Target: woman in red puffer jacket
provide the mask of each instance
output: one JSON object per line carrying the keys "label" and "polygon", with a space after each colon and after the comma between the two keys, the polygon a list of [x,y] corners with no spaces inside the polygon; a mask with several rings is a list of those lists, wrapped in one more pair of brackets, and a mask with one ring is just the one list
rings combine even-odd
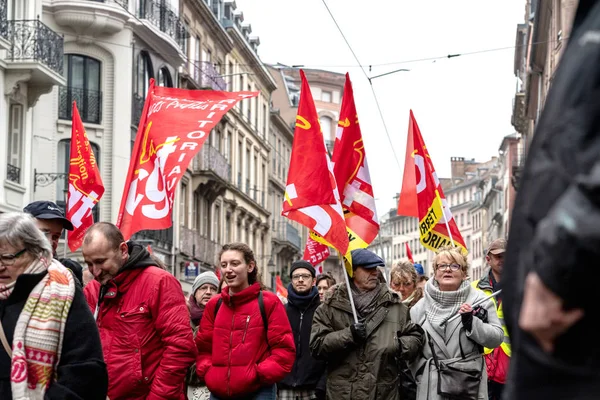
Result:
{"label": "woman in red puffer jacket", "polygon": [[[199,352],[196,365],[199,378],[205,381],[212,394],[211,399],[228,399],[243,396],[249,399],[276,400],[276,383],[282,379],[291,371],[295,357],[295,346],[292,332],[286,312],[281,302],[275,294],[262,290],[257,278],[257,267],[253,252],[245,243],[234,243],[223,246],[220,255],[221,272],[228,285],[219,296],[213,297],[206,306],[199,330],[195,340]],[[263,306],[259,305],[261,298]]]}

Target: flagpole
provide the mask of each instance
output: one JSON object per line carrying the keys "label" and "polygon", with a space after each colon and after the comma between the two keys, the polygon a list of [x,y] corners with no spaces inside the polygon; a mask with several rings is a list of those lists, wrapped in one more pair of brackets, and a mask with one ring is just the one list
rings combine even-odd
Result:
{"label": "flagpole", "polygon": [[358,319],[356,310],[353,297],[349,279],[344,263],[344,258],[340,255],[341,265],[344,277],[345,277],[345,282],[347,286],[348,295],[355,324],[356,323],[358,323]]}
{"label": "flagpole", "polygon": [[447,229],[447,231],[453,247],[456,247],[456,244],[454,242],[447,218],[445,217],[444,208],[445,208],[442,201],[441,196],[440,196],[438,191],[436,189],[436,197],[437,197],[441,207],[444,220],[445,220],[445,225]]}
{"label": "flagpole", "polygon": [[68,234],[69,233],[65,232],[65,237],[63,249],[63,258],[66,258],[67,252],[67,250]]}

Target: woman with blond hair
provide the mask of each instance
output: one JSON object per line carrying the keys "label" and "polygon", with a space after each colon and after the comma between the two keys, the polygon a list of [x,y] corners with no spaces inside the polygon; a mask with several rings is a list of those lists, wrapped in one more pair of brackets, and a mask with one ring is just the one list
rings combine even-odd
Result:
{"label": "woman with blond hair", "polygon": [[[410,366],[417,381],[417,400],[431,400],[453,398],[487,400],[487,377],[482,347],[495,348],[501,344],[504,334],[493,303],[485,300],[485,295],[471,286],[467,277],[468,265],[466,255],[457,247],[444,247],[439,249],[433,261],[434,276],[425,284],[424,297],[410,311],[412,321],[422,326],[426,333],[426,342],[420,357]],[[449,320],[458,313],[461,317]],[[482,303],[474,308],[473,303]]]}
{"label": "woman with blond hair", "polygon": [[409,261],[401,261],[392,267],[390,274],[390,285],[391,289],[400,294],[403,303],[406,304],[409,309],[417,303],[423,297],[423,290],[417,287],[418,276],[414,265]]}

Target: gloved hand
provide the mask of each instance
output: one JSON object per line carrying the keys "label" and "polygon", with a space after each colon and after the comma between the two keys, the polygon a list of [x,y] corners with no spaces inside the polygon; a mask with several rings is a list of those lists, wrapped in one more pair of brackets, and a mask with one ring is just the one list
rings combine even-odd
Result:
{"label": "gloved hand", "polygon": [[460,313],[461,317],[462,325],[463,325],[467,332],[471,332],[472,328],[473,317],[473,313],[471,312]]}
{"label": "gloved hand", "polygon": [[478,306],[473,309],[473,315],[481,320],[485,323],[489,322],[488,321],[488,314],[487,309],[486,309],[481,306]]}
{"label": "gloved hand", "polygon": [[358,344],[365,342],[367,337],[366,325],[363,323],[355,323],[350,326],[350,328],[354,342]]}

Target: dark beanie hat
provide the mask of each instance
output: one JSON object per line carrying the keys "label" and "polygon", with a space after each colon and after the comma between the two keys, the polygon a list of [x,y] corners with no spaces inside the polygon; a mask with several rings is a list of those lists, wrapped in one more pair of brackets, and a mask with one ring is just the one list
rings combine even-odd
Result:
{"label": "dark beanie hat", "polygon": [[360,267],[369,269],[370,268],[374,268],[380,266],[385,266],[385,263],[381,257],[369,250],[363,248],[351,250],[352,263],[353,267]]}
{"label": "dark beanie hat", "polygon": [[311,263],[305,260],[299,260],[294,262],[293,262],[290,269],[290,278],[295,270],[301,268],[307,269],[311,274],[313,278],[314,276],[315,278],[316,273],[314,268]]}

